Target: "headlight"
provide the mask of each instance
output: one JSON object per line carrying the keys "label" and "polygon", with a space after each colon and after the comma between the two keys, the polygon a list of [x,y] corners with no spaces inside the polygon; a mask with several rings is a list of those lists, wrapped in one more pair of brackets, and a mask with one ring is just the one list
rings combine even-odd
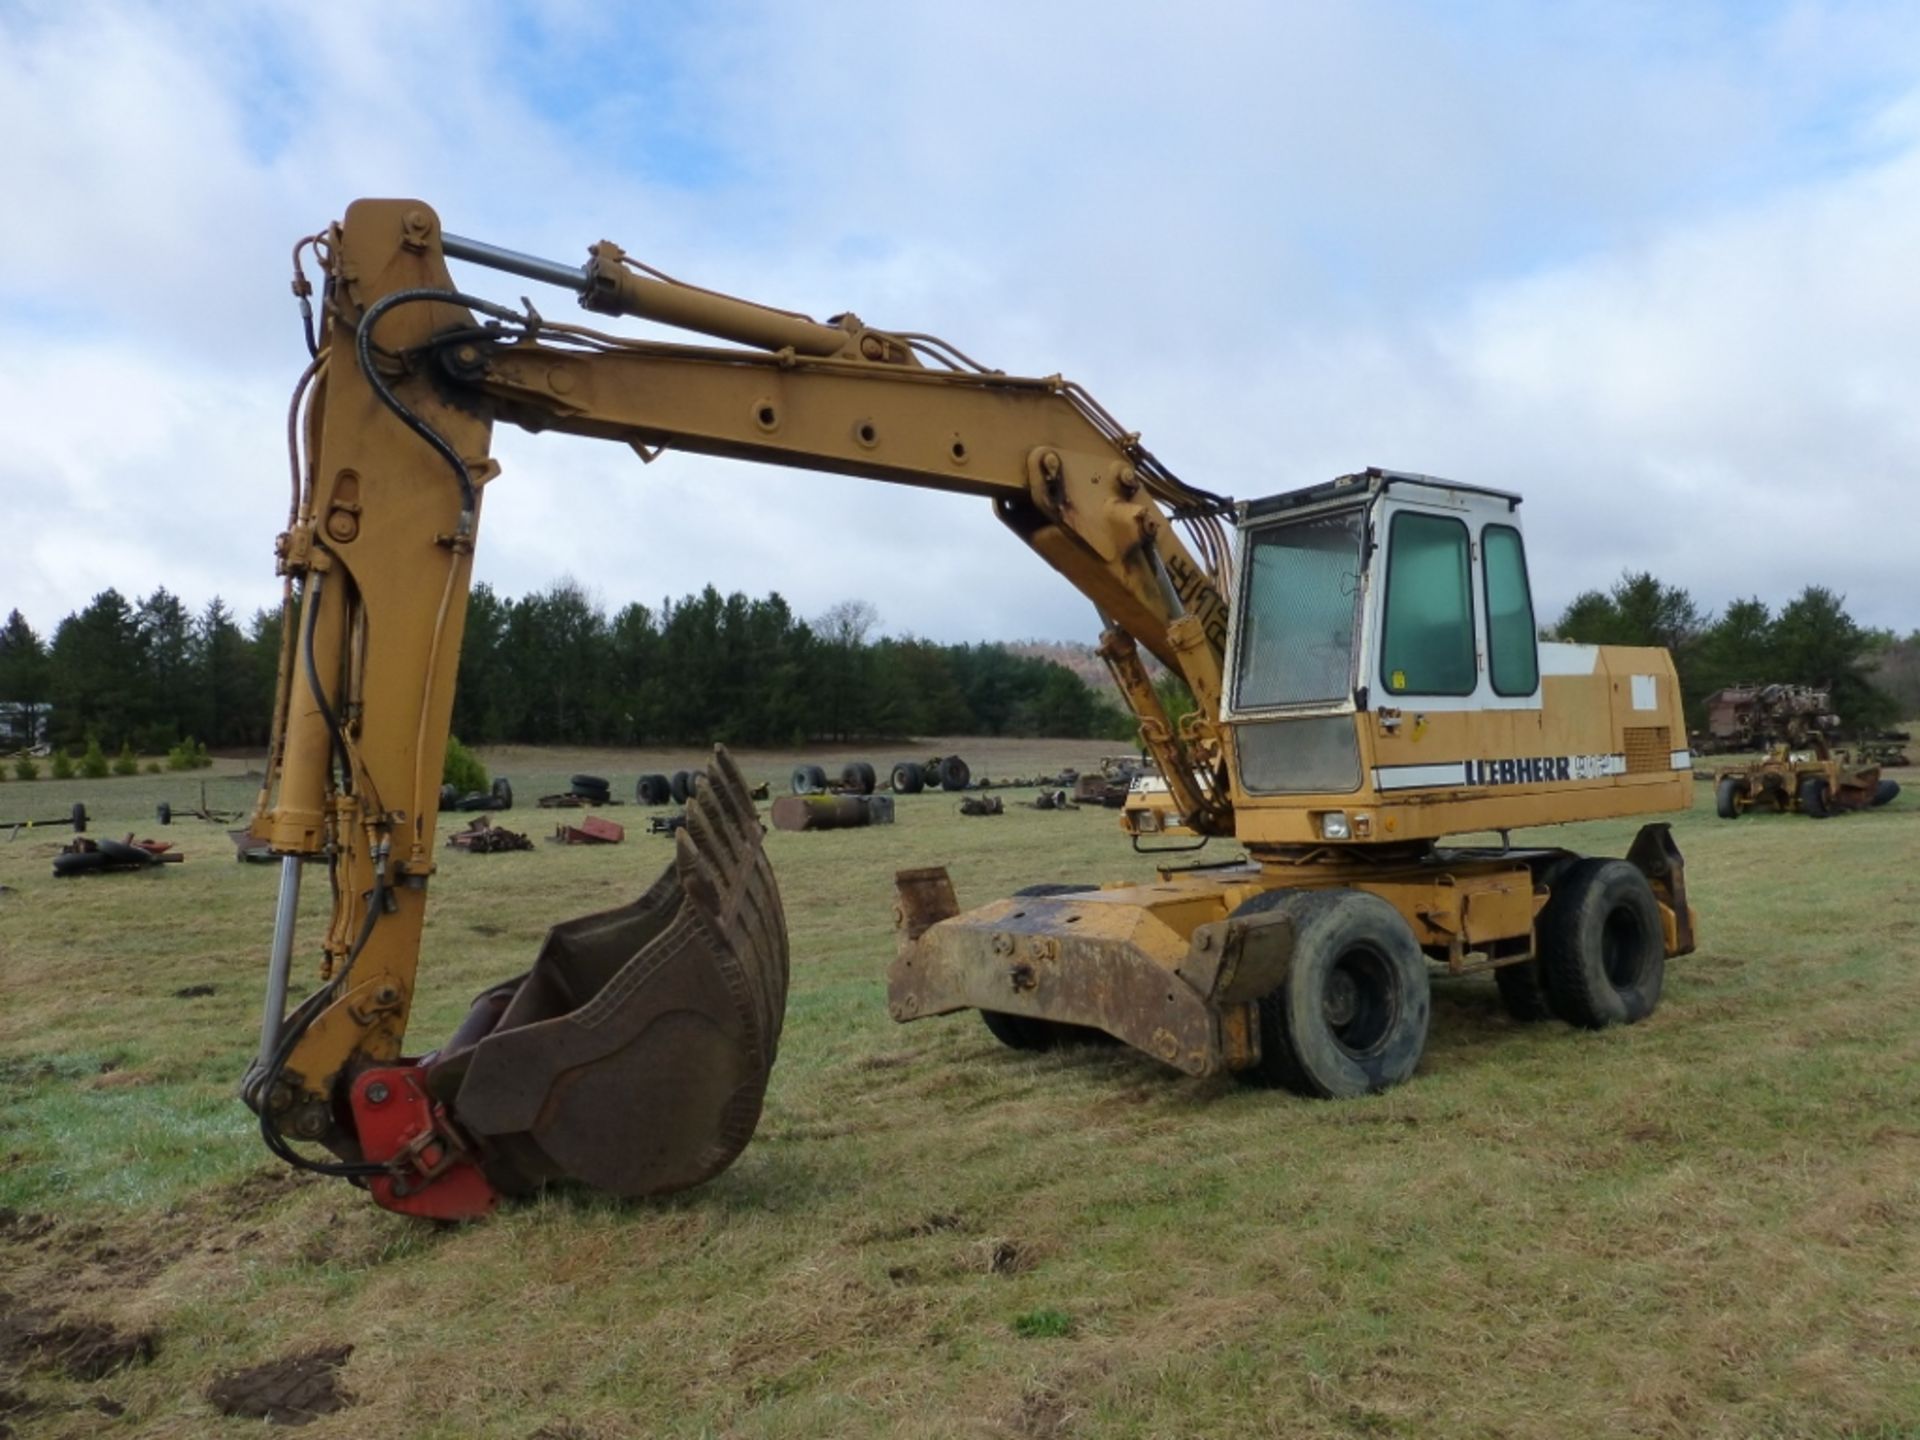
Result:
{"label": "headlight", "polygon": [[1344,811],[1325,812],[1320,816],[1322,837],[1329,840],[1344,840],[1350,838],[1349,819]]}

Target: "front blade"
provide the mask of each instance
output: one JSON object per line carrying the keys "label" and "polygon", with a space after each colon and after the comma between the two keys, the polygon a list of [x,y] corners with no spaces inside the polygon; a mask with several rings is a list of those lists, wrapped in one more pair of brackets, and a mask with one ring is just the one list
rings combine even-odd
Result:
{"label": "front blade", "polygon": [[784,1016],[789,966],[785,919],[747,784],[723,748],[719,747],[688,809],[673,863],[646,893],[629,905],[555,926],[528,974],[483,996],[450,1049],[433,1062],[436,1093],[453,1095],[452,1117],[478,1143],[488,1178],[504,1192],[525,1193],[552,1179],[570,1179],[622,1196],[661,1194],[699,1184],[724,1170],[749,1142],[759,1118]]}

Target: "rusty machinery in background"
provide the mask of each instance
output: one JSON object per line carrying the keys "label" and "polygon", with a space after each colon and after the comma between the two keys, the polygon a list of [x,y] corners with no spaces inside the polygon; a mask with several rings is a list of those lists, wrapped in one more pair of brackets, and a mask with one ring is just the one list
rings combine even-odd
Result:
{"label": "rusty machinery in background", "polygon": [[[555,926],[528,972],[482,994],[451,1040],[418,1059],[406,1054],[455,675],[495,423],[624,443],[647,462],[677,451],[852,475],[971,496],[1093,603],[1105,626],[1099,646],[1155,768],[1130,786],[1121,821],[1137,848],[1234,840],[1245,855],[1211,867],[1170,859],[1148,885],[1049,876],[1014,897],[963,910],[944,869],[900,873],[888,1006],[904,1022],[973,1008],[1005,1044],[1040,1049],[1100,1030],[1194,1076],[1222,1072],[1329,1098],[1374,1092],[1410,1077],[1426,1046],[1430,969],[1491,972],[1515,1014],[1597,1027],[1640,1020],[1658,1004],[1666,960],[1694,946],[1683,864],[1665,824],[1647,823],[1623,859],[1508,838],[1519,827],[1670,812],[1690,803],[1692,771],[1673,667],[1664,650],[1538,643],[1517,495],[1381,468],[1240,505],[1181,480],[1077,384],[992,370],[932,335],[871,327],[850,313],[823,323],[673,281],[604,241],[574,266],[447,234],[419,201],[369,200],[296,248],[296,293],[309,305],[302,255],[320,260],[319,326],[291,413],[290,519],[276,549],[287,601],[269,772],[251,828],[283,862],[261,1046],[242,1088],[268,1144],[289,1163],[364,1182],[381,1205],[426,1216],[467,1217],[558,1177],[628,1196],[695,1185],[730,1163],[754,1132],[780,1035],[788,975],[786,925],[748,786],[724,752],[694,781],[669,870],[632,904]],[[569,288],[590,311],[646,319],[720,343],[686,343],[592,328],[469,294],[453,283],[454,261]],[[288,1009],[301,859],[325,859],[333,898],[314,991]],[[1145,657],[1179,677],[1195,707],[1169,714]],[[1448,842],[1476,830],[1503,832],[1497,845]]]}
{"label": "rusty machinery in background", "polygon": [[1905,764],[1904,734],[1889,731],[1848,749],[1837,743],[1842,724],[1826,688],[1779,683],[1728,686],[1707,697],[1707,730],[1694,738],[1702,754],[1764,751],[1760,758],[1718,768],[1714,773],[1716,814],[1730,820],[1752,811],[1767,813],[1797,812],[1816,819],[1884,805],[1898,797],[1900,786],[1880,775],[1883,766]]}

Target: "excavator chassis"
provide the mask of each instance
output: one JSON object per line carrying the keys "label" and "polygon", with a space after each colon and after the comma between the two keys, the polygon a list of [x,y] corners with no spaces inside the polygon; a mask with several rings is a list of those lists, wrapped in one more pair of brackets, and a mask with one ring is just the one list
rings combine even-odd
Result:
{"label": "excavator chassis", "polygon": [[[898,953],[889,970],[889,1012],[900,1023],[968,1009],[1105,1033],[1189,1075],[1248,1070],[1261,1060],[1260,1000],[1283,986],[1297,959],[1297,919],[1285,909],[1248,903],[1284,891],[1365,891],[1393,907],[1432,967],[1454,974],[1534,962],[1536,919],[1549,901],[1555,879],[1582,858],[1562,849],[1436,849],[1398,864],[1333,860],[1260,863],[1163,871],[1157,883],[1103,887],[1048,887],[962,913],[944,868],[909,870],[896,875]],[[1666,957],[1692,952],[1695,919],[1686,897],[1684,865],[1665,823],[1644,825],[1625,859],[1647,879],[1658,910],[1658,944]]]}

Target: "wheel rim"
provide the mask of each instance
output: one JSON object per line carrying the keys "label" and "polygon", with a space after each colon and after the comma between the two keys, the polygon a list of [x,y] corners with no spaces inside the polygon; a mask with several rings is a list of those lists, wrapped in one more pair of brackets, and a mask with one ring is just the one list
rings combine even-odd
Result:
{"label": "wheel rim", "polygon": [[1392,1031],[1399,1006],[1399,996],[1393,968],[1385,956],[1369,945],[1343,951],[1328,969],[1321,988],[1321,1014],[1337,1047],[1356,1059],[1375,1051]]}
{"label": "wheel rim", "polygon": [[1641,980],[1646,966],[1646,932],[1640,915],[1630,906],[1618,905],[1610,911],[1604,923],[1601,936],[1601,955],[1604,971],[1610,983],[1618,990],[1630,990]]}

